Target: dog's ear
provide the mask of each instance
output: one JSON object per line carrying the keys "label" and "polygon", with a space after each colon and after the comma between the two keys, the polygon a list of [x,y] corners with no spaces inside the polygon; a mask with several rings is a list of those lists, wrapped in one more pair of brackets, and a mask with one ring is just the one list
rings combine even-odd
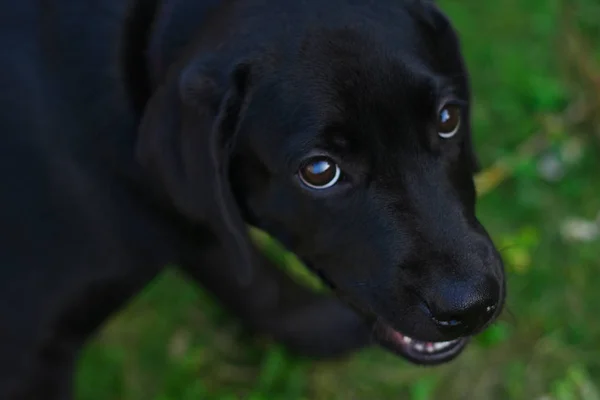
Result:
{"label": "dog's ear", "polygon": [[[413,0],[410,9],[413,14],[431,34],[429,43],[435,52],[437,59],[436,66],[440,68],[440,72],[454,80],[460,80],[460,85],[464,90],[463,97],[470,102],[471,96],[470,79],[462,53],[460,39],[458,34],[452,25],[449,19],[432,0]],[[474,174],[481,170],[480,164],[475,150],[471,132],[470,119],[470,110],[467,110],[466,121],[467,124],[468,136],[464,142],[464,146],[463,151],[467,158],[471,169]]]}
{"label": "dog's ear", "polygon": [[136,153],[138,160],[179,213],[192,223],[208,224],[229,254],[233,269],[241,282],[246,283],[251,279],[251,266],[254,253],[245,223],[237,206],[228,177],[229,159],[241,111],[245,100],[250,71],[250,63],[241,63],[225,76],[214,73],[203,63],[195,63],[180,71],[171,72],[162,86],[156,91],[147,104],[140,126]]}

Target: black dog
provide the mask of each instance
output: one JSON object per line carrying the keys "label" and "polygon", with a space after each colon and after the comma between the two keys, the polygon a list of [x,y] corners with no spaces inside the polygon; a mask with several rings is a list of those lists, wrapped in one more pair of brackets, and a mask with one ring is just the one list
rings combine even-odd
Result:
{"label": "black dog", "polygon": [[[316,357],[336,356],[369,344],[372,338],[415,363],[434,364],[450,360],[501,311],[505,289],[501,258],[475,215],[475,192],[472,176],[477,166],[470,139],[468,79],[454,30],[435,6],[424,0],[343,0],[133,1],[59,0],[52,2],[0,1],[0,109],[2,186],[0,209],[2,277],[0,281],[0,399],[70,399],[72,371],[79,349],[104,320],[169,264],[176,264],[213,293],[254,330],[266,333],[298,352]],[[301,257],[344,300],[309,293],[282,275],[254,250],[246,233],[246,223],[264,229]]]}

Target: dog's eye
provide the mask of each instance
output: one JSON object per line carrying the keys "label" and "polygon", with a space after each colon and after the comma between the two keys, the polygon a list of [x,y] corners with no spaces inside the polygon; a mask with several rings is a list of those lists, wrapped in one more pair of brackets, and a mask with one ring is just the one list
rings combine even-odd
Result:
{"label": "dog's eye", "polygon": [[328,158],[324,157],[315,157],[304,163],[299,172],[299,176],[303,183],[309,187],[315,189],[326,189],[336,184],[341,176],[341,171],[338,165]]}
{"label": "dog's eye", "polygon": [[443,138],[446,139],[453,137],[459,129],[461,120],[461,110],[459,106],[451,104],[446,104],[440,109],[437,123],[438,135]]}

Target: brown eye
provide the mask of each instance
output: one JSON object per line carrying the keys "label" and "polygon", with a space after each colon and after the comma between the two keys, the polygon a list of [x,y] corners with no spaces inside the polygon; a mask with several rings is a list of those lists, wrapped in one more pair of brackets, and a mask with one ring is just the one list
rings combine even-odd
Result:
{"label": "brown eye", "polygon": [[325,157],[317,157],[311,159],[302,166],[299,172],[300,178],[304,184],[314,189],[326,189],[336,184],[341,175],[341,169],[332,161]]}
{"label": "brown eye", "polygon": [[448,139],[454,136],[458,130],[460,126],[461,118],[461,110],[459,106],[451,104],[446,104],[440,109],[438,117],[437,127],[439,136],[445,139]]}

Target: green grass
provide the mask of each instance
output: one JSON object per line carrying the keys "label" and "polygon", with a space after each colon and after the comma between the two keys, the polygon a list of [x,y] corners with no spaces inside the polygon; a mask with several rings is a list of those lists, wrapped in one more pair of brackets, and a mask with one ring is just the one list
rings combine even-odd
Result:
{"label": "green grass", "polygon": [[[296,358],[265,339],[249,337],[236,320],[222,311],[207,295],[172,272],[165,273],[108,324],[83,353],[76,381],[78,400],[92,400],[303,399],[325,400],[432,399],[511,399],[600,400],[600,321],[595,310],[600,303],[600,270],[599,239],[590,243],[572,243],[562,240],[560,226],[567,217],[595,218],[600,208],[600,185],[595,174],[600,170],[600,152],[592,123],[542,125],[540,116],[560,118],[590,85],[583,77],[568,72],[570,59],[560,45],[562,12],[556,0],[446,0],[441,2],[460,32],[472,75],[475,95],[474,128],[477,145],[484,167],[510,154],[530,136],[550,129],[555,135],[549,154],[560,154],[564,135],[580,135],[584,142],[582,159],[567,165],[564,178],[556,183],[542,180],[536,170],[537,157],[519,162],[510,178],[481,198],[478,213],[502,250],[506,261],[509,284],[507,313],[455,362],[438,368],[417,368],[376,348],[365,350],[341,362],[318,363]],[[600,62],[600,29],[600,7],[596,0],[570,0],[581,7],[576,20],[597,53],[585,55],[599,66]]]}

